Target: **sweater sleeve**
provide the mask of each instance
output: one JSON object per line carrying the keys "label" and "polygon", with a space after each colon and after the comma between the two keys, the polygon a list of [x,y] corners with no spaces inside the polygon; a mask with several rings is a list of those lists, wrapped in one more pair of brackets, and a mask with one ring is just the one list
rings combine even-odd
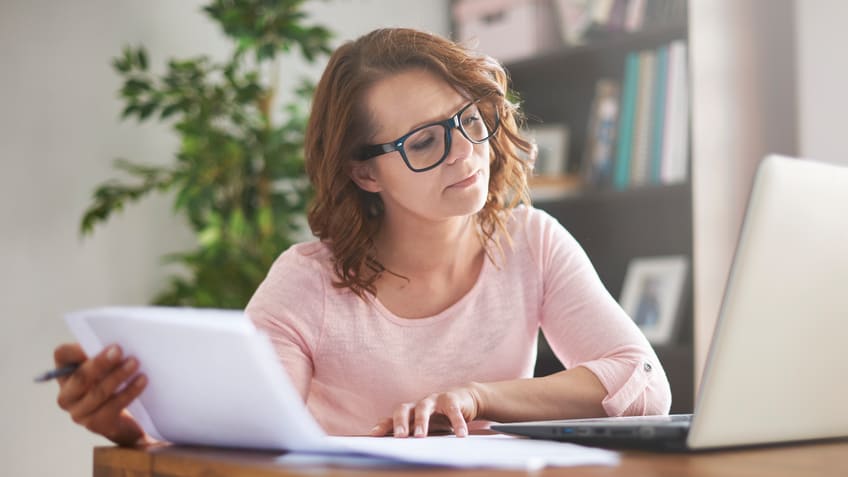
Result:
{"label": "sweater sleeve", "polygon": [[293,249],[289,249],[277,259],[247,305],[245,311],[257,328],[269,336],[278,357],[293,384],[305,400],[308,394],[314,370],[313,361],[320,339],[324,316],[324,280],[319,267]]}
{"label": "sweater sleeve", "polygon": [[602,404],[608,416],[668,414],[671,402],[670,387],[663,368],[654,351],[641,331],[605,288],[585,252],[568,231],[549,215],[536,210],[525,228],[530,244],[538,244],[539,249],[532,252],[537,259],[543,285],[543,300],[540,321],[543,332],[553,351],[567,369],[581,365],[593,372],[608,392]]}

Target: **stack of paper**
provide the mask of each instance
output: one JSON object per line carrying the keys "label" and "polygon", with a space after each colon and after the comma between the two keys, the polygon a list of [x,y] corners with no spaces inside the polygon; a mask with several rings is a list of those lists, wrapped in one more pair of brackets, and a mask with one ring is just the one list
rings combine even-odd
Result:
{"label": "stack of paper", "polygon": [[296,460],[298,455],[319,455],[334,462],[370,456],[382,462],[465,467],[491,467],[533,469],[551,465],[613,465],[618,462],[616,453],[566,444],[533,441],[502,436],[438,437],[400,439],[359,437],[328,437],[310,414],[282,368],[267,337],[258,332],[243,312],[200,309],[152,307],[111,307],[70,313],[66,318],[66,323],[90,357],[114,342],[119,344],[127,355],[136,357],[149,383],[142,394],[129,408],[148,434],[157,439],[182,444],[285,450],[294,452],[283,457],[283,461]]}

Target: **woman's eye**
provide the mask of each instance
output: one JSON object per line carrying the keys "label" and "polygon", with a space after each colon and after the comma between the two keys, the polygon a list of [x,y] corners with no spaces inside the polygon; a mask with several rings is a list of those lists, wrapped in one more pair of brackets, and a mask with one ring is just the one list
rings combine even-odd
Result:
{"label": "woman's eye", "polygon": [[478,113],[474,113],[466,116],[462,118],[462,122],[463,126],[467,126],[472,124],[480,120],[480,117]]}
{"label": "woman's eye", "polygon": [[430,137],[422,138],[411,143],[408,147],[414,151],[422,151],[432,147],[435,141],[433,137],[429,136]]}

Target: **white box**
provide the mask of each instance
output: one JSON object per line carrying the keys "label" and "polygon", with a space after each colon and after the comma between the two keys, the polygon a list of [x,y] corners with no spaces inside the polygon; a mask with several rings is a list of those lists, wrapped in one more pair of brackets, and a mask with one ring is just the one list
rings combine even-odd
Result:
{"label": "white box", "polygon": [[554,13],[549,0],[460,0],[454,4],[453,13],[457,28],[457,39],[464,44],[493,57],[502,62],[509,62],[527,58],[558,47],[561,43]]}

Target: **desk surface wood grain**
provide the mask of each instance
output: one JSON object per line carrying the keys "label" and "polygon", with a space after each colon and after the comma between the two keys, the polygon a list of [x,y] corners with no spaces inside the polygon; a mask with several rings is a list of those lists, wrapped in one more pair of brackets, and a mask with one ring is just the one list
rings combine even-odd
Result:
{"label": "desk surface wood grain", "polygon": [[98,447],[94,451],[94,477],[200,477],[229,476],[252,477],[342,477],[408,475],[419,477],[467,477],[531,475],[541,477],[566,476],[584,477],[613,476],[689,477],[714,476],[731,477],[848,476],[848,438],[838,441],[738,450],[717,451],[693,454],[666,454],[649,452],[625,451],[621,453],[621,464],[615,467],[586,467],[550,468],[530,473],[509,471],[414,468],[396,468],[384,469],[323,466],[283,467],[273,461],[281,454],[275,453],[170,446],[154,446],[143,448]]}

